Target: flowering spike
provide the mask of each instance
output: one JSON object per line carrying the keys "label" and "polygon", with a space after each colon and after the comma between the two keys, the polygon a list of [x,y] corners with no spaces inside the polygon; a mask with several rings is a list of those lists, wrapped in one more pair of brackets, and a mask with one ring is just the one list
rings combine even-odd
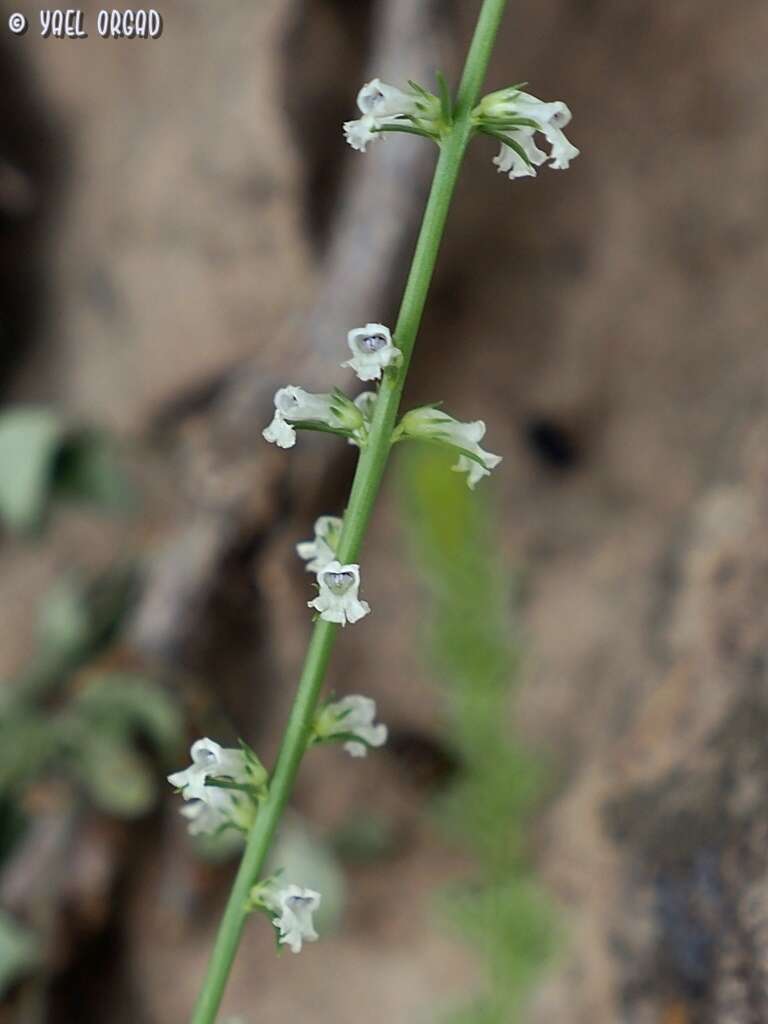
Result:
{"label": "flowering spike", "polygon": [[385,325],[370,322],[363,327],[351,330],[348,334],[347,341],[353,357],[340,365],[354,370],[358,378],[363,381],[380,379],[384,370],[390,366],[398,366],[402,360],[402,353],[394,344],[390,331]]}
{"label": "flowering spike", "polygon": [[355,623],[370,613],[370,606],[364,601],[358,599],[360,580],[359,564],[342,565],[337,559],[327,564],[317,575],[319,591],[318,596],[307,604],[320,613],[320,619],[345,626],[347,622]]}
{"label": "flowering spike", "polygon": [[343,742],[345,751],[354,757],[365,757],[369,747],[380,747],[386,742],[388,734],[387,726],[383,724],[374,724],[376,713],[376,702],[370,698],[358,695],[350,695],[338,701],[326,703],[317,715],[313,731],[312,742],[319,743],[338,741]]}

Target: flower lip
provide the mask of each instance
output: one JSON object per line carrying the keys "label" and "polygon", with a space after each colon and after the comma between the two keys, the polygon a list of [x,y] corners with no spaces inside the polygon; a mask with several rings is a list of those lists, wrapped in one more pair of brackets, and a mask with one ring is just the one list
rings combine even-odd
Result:
{"label": "flower lip", "polygon": [[391,340],[382,333],[372,333],[362,336],[358,336],[353,339],[353,343],[362,351],[372,354],[386,347]]}
{"label": "flower lip", "polygon": [[340,596],[347,592],[353,584],[355,580],[355,576],[352,572],[346,571],[331,571],[323,573],[323,579],[325,583],[332,592]]}

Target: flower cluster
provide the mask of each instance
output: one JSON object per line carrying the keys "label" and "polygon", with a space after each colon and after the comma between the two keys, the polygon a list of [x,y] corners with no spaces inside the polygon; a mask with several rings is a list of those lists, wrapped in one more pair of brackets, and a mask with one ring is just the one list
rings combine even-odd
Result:
{"label": "flower cluster", "polygon": [[[478,130],[501,141],[501,149],[494,161],[500,172],[507,173],[510,178],[537,176],[536,168],[549,161],[550,168],[561,170],[568,168],[571,161],[579,155],[579,150],[570,143],[562,130],[571,122],[572,114],[567,105],[561,101],[545,102],[521,90],[518,85],[487,94],[473,111],[473,123]],[[542,134],[550,149],[549,154],[539,148],[535,141],[536,132]]]}
{"label": "flower cluster", "polygon": [[350,695],[334,702],[329,701],[320,708],[315,719],[311,742],[318,743],[342,742],[345,751],[353,757],[365,757],[368,749],[383,746],[386,742],[388,734],[387,726],[381,723],[374,724],[376,713],[376,702],[370,698],[359,695]]}
{"label": "flower cluster", "polygon": [[344,122],[343,129],[346,140],[353,149],[364,152],[369,142],[381,138],[387,131],[407,131],[439,139],[441,128],[441,104],[438,98],[415,83],[409,83],[409,91],[403,91],[376,78],[363,86],[357,95],[357,105],[362,116],[355,120]]}
{"label": "flower cluster", "polygon": [[189,820],[190,834],[215,834],[230,826],[245,831],[252,825],[256,808],[266,791],[267,773],[254,753],[245,744],[240,749],[224,748],[208,737],[193,742],[190,752],[193,761],[189,768],[169,775],[168,780],[181,794],[185,802],[180,813]]}

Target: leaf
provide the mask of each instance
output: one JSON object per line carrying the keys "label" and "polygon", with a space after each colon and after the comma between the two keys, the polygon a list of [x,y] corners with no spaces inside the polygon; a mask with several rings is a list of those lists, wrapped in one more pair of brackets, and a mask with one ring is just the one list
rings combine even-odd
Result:
{"label": "leaf", "polygon": [[403,124],[396,124],[392,124],[384,125],[374,130],[374,133],[386,133],[395,132],[412,134],[434,139],[437,137],[434,134],[421,129]]}
{"label": "leaf", "polygon": [[40,958],[39,944],[34,934],[5,912],[0,911],[0,999],[4,996],[12,985],[36,966]]}
{"label": "leaf", "polygon": [[110,673],[90,680],[85,688],[78,693],[74,702],[74,711],[89,721],[94,727],[121,734],[121,739],[127,741],[132,732],[144,735],[160,753],[175,754],[181,746],[183,735],[183,726],[180,712],[170,697],[159,684],[144,677],[127,673]]}
{"label": "leaf", "polygon": [[23,785],[40,774],[49,759],[57,750],[58,740],[56,730],[52,722],[36,712],[16,709],[9,714],[4,715],[0,729],[0,749],[2,753],[0,760],[0,796],[11,796]]}
{"label": "leaf", "polygon": [[118,817],[133,818],[146,814],[152,807],[157,795],[155,782],[146,761],[127,744],[120,735],[104,732],[85,735],[82,744],[75,750],[75,764],[81,781],[87,793],[99,809]]}
{"label": "leaf", "polygon": [[64,420],[56,413],[46,408],[27,407],[15,409],[0,415],[0,518],[12,532],[30,533],[40,529],[47,506],[53,466],[64,432]]}
{"label": "leaf", "polygon": [[436,76],[438,84],[442,118],[445,124],[449,126],[453,123],[453,103],[449,87],[444,75],[441,71],[437,71]]}
{"label": "leaf", "polygon": [[104,509],[119,511],[128,511],[134,506],[134,495],[122,470],[115,446],[106,432],[93,429],[83,429],[70,434],[58,452],[53,471],[53,487],[55,496],[90,502]]}

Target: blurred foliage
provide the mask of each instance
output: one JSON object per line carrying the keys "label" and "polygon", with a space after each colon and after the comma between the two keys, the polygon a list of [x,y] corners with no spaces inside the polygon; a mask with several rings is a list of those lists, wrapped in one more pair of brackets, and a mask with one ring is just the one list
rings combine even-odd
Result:
{"label": "blurred foliage", "polygon": [[429,634],[430,657],[447,701],[447,743],[456,751],[462,767],[438,803],[439,817],[453,840],[469,850],[476,866],[472,878],[443,895],[445,913],[483,961],[488,983],[477,1001],[450,1017],[452,1024],[507,1024],[520,1018],[522,1004],[536,978],[552,956],[555,933],[555,918],[544,892],[537,887],[527,853],[528,828],[545,782],[544,763],[515,735],[512,698],[521,678],[520,644],[513,607],[511,581],[501,556],[495,515],[487,485],[470,492],[462,475],[450,472],[450,461],[436,449],[416,445],[403,452],[401,464],[406,508],[404,514],[413,560],[423,572],[431,603]]}
{"label": "blurred foliage", "polygon": [[[25,833],[26,795],[31,785],[56,784],[56,792],[67,791],[73,806],[89,803],[106,814],[132,819],[150,810],[158,795],[157,774],[152,762],[158,755],[169,762],[179,751],[183,733],[182,719],[173,701],[156,682],[139,675],[100,668],[96,661],[119,635],[135,600],[137,581],[131,568],[116,568],[90,580],[73,574],[59,580],[40,606],[34,654],[18,676],[0,684],[0,867],[14,852]],[[0,993],[29,968],[35,945],[18,924],[7,917],[0,920]]]}
{"label": "blurred foliage", "polygon": [[35,968],[39,960],[38,944],[34,935],[29,931],[21,926],[11,917],[0,910],[0,995],[20,976]]}
{"label": "blurred foliage", "polygon": [[21,534],[32,534],[41,530],[53,502],[67,499],[88,502],[107,510],[121,510],[131,506],[132,495],[117,458],[113,441],[105,431],[70,424],[65,417],[50,408],[27,406],[13,408],[0,414],[0,521],[8,531]]}
{"label": "blurred foliage", "polygon": [[59,580],[40,608],[35,655],[18,677],[3,684],[0,726],[0,801],[18,797],[27,785],[53,771],[58,778],[64,777],[103,810],[123,817],[145,813],[155,799],[155,784],[145,755],[136,746],[140,738],[154,750],[168,756],[179,748],[183,727],[176,707],[160,686],[148,679],[128,673],[94,670],[88,663],[114,639],[133,603],[136,582],[131,570],[113,570],[90,581],[74,575]]}

